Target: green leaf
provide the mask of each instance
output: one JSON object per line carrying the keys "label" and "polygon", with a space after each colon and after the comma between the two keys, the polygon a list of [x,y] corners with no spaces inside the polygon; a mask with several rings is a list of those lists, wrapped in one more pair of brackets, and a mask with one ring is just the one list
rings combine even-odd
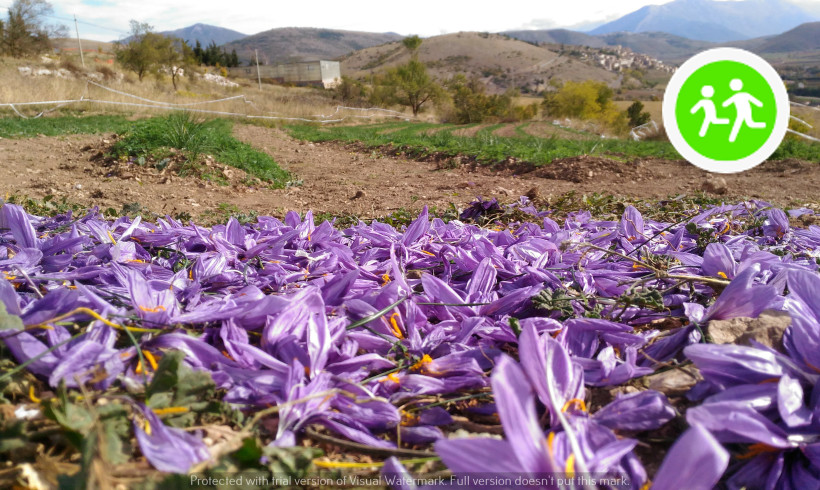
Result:
{"label": "green leaf", "polygon": [[322,451],[316,448],[302,447],[298,446],[292,447],[281,447],[264,446],[263,451],[268,458],[267,466],[274,475],[286,475],[292,478],[303,478],[307,476],[313,468],[312,460],[322,455]]}
{"label": "green leaf", "polygon": [[0,420],[0,454],[4,454],[19,450],[29,445],[25,431],[25,423],[22,421]]}
{"label": "green leaf", "polygon": [[241,447],[230,455],[233,459],[243,467],[253,467],[258,465],[261,457],[263,456],[263,449],[261,448],[257,439],[253,437],[245,438]]}
{"label": "green leaf", "polygon": [[1,300],[0,303],[0,330],[22,330],[24,327],[23,323],[20,317],[7,313],[5,305]]}
{"label": "green leaf", "polygon": [[[172,407],[186,407],[192,412],[200,411],[210,408],[210,402],[214,397],[215,385],[209,373],[204,371],[196,371],[187,366],[183,361],[185,353],[178,351],[171,351],[166,353],[160,362],[151,382],[147,389],[147,404],[149,408],[156,409]],[[163,420],[171,426],[180,427],[194,423],[194,414],[190,412]]]}

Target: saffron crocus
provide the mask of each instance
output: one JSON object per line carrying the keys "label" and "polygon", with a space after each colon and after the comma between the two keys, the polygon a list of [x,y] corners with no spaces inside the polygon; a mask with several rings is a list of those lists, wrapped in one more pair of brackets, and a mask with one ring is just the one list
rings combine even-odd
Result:
{"label": "saffron crocus", "polygon": [[735,277],[723,291],[714,303],[708,309],[699,304],[687,303],[686,313],[692,323],[704,324],[712,319],[719,320],[740,317],[757,317],[765,310],[771,307],[777,298],[777,290],[773,287],[768,285],[755,283],[755,279],[760,270],[760,264],[753,264],[746,268]]}
{"label": "saffron crocus", "polygon": [[504,427],[507,440],[501,441],[493,439],[461,439],[439,440],[435,445],[436,452],[454,473],[492,472],[507,473],[535,473],[542,474],[559,472],[561,468],[549,452],[546,437],[538,422],[535,410],[535,398],[529,383],[518,365],[509,357],[502,355],[497,361],[492,377],[492,384],[499,416]]}
{"label": "saffron crocus", "polygon": [[565,409],[566,404],[573,400],[584,400],[584,373],[582,367],[573,363],[563,346],[548,334],[539,336],[536,332],[534,325],[530,324],[523,329],[519,344],[519,353],[522,366],[539,399],[549,409],[553,426],[558,425],[558,413]]}
{"label": "saffron crocus", "polygon": [[[535,397],[527,378],[517,364],[504,354],[498,358],[492,377],[493,394],[506,437],[504,441],[483,438],[439,440],[435,445],[435,450],[445,464],[456,474],[483,472],[544,476],[556,473],[588,472],[629,475],[633,483],[639,487],[645,480],[645,474],[640,464],[630,452],[637,442],[631,439],[619,438],[607,428],[584,416],[577,416],[567,413],[559,428],[545,434],[539,423],[535,407]],[[557,488],[548,484],[539,488]]]}
{"label": "saffron crocus", "polygon": [[176,473],[187,473],[194,465],[207,461],[211,457],[206,445],[195,435],[180,429],[166,426],[152,410],[141,404],[133,404],[141,413],[141,419],[135,418],[133,425],[137,441],[143,454],[152,466],[161,471]]}

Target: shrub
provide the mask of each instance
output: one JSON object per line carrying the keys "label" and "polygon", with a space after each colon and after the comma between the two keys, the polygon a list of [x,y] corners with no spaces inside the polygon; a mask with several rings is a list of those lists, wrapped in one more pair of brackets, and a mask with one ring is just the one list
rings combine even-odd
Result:
{"label": "shrub", "polygon": [[546,114],[555,117],[566,117],[597,122],[616,133],[626,132],[628,120],[626,114],[618,110],[612,102],[613,90],[602,82],[588,80],[581,82],[568,81],[555,92],[546,92],[542,106]]}
{"label": "shrub", "polygon": [[650,114],[647,112],[642,112],[644,108],[644,104],[639,101],[635,101],[628,107],[626,113],[629,120],[629,125],[634,128],[635,127],[640,126],[649,122],[651,118]]}

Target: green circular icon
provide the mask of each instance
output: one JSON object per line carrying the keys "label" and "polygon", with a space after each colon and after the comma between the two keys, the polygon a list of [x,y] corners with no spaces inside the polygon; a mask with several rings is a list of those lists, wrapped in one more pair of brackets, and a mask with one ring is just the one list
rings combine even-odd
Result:
{"label": "green circular icon", "polygon": [[730,173],[746,170],[762,162],[776,150],[785,135],[790,115],[789,99],[783,83],[776,71],[762,58],[747,51],[731,48],[717,48],[699,54],[687,61],[672,77],[664,97],[663,118],[670,140],[678,151],[693,164],[711,172]]}
{"label": "green circular icon", "polygon": [[744,64],[732,61],[719,61],[704,66],[692,74],[684,83],[678,96],[675,112],[681,134],[688,144],[700,154],[715,160],[738,160],[752,155],[764,145],[774,129],[777,113],[774,95],[766,80],[755,70]]}

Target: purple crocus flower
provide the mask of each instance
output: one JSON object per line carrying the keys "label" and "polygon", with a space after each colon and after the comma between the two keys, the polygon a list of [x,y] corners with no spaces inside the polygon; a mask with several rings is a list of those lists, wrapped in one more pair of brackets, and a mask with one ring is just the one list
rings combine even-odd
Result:
{"label": "purple crocus flower", "polygon": [[196,436],[181,429],[166,426],[152,410],[141,404],[132,404],[140,411],[143,421],[135,419],[133,423],[136,439],[143,454],[153,467],[161,471],[176,473],[186,473],[195,465],[210,459],[210,454],[205,444]]}

